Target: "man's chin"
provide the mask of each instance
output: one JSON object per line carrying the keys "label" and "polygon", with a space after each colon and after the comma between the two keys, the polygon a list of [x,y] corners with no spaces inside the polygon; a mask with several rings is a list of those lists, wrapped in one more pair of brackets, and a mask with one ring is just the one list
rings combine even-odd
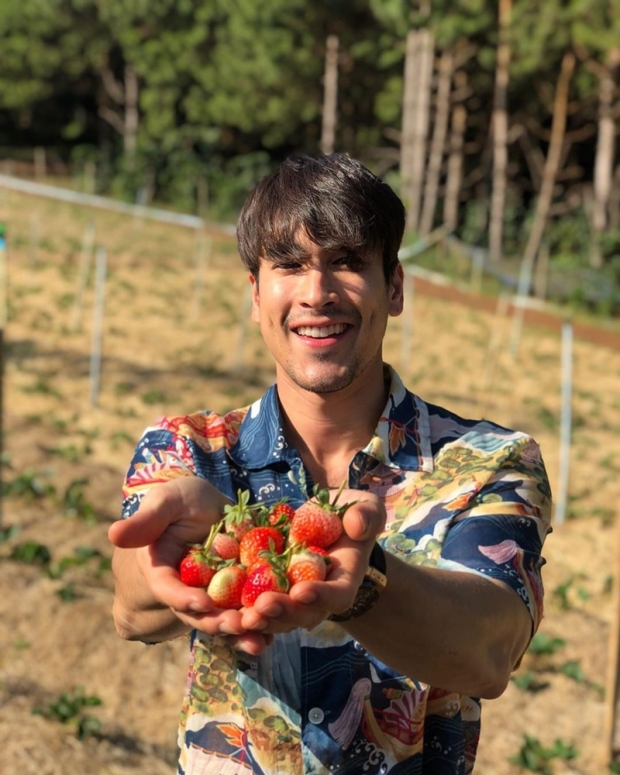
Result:
{"label": "man's chin", "polygon": [[294,373],[289,375],[298,387],[309,392],[321,395],[325,394],[336,393],[348,387],[354,382],[357,375],[353,370],[348,370],[344,372],[327,374],[296,374]]}

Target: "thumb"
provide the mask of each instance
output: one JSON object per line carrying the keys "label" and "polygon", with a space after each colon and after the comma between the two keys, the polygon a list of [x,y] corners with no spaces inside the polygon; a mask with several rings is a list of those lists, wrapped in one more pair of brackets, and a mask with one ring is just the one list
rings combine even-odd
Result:
{"label": "thumb", "polygon": [[182,505],[180,494],[176,488],[172,488],[165,485],[157,485],[147,492],[142,500],[136,513],[129,518],[116,521],[110,527],[108,531],[108,538],[115,545],[122,548],[136,548],[152,544],[164,533],[168,526],[178,519]]}
{"label": "thumb", "polygon": [[386,519],[385,507],[378,497],[370,493],[364,493],[362,498],[348,508],[343,517],[343,527],[349,538],[358,541],[364,541],[375,537],[383,531]]}

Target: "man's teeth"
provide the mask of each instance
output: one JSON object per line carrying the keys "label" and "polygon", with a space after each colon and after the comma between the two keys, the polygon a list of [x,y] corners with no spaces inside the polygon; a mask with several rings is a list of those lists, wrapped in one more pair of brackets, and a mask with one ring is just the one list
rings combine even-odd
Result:
{"label": "man's teeth", "polygon": [[324,327],[302,326],[297,329],[297,333],[302,336],[317,338],[323,338],[331,336],[335,334],[340,334],[344,332],[346,328],[346,324],[337,324]]}

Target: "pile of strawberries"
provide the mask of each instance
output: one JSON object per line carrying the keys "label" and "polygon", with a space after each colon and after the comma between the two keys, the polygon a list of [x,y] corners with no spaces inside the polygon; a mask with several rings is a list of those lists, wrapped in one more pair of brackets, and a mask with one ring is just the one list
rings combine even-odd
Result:
{"label": "pile of strawberries", "polygon": [[188,586],[205,588],[217,608],[236,609],[251,606],[259,595],[266,591],[288,593],[292,586],[304,580],[324,580],[328,574],[330,560],[326,549],[338,539],[343,532],[342,515],[351,504],[336,505],[342,486],[330,502],[330,491],[315,486],[313,497],[296,510],[284,499],[269,507],[258,504],[249,505],[250,491],[239,491],[237,503],[225,507],[223,518],[213,525],[204,543],[191,545],[179,564],[180,579]]}

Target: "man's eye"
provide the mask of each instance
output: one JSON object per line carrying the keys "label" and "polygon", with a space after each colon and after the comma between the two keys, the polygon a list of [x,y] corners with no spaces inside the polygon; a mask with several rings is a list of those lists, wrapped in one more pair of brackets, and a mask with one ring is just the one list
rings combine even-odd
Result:
{"label": "man's eye", "polygon": [[363,260],[358,256],[354,254],[347,254],[335,260],[335,265],[345,267],[353,271],[359,271],[363,266]]}
{"label": "man's eye", "polygon": [[288,271],[294,271],[299,269],[301,265],[299,262],[293,261],[282,260],[272,261],[273,268],[277,270]]}

